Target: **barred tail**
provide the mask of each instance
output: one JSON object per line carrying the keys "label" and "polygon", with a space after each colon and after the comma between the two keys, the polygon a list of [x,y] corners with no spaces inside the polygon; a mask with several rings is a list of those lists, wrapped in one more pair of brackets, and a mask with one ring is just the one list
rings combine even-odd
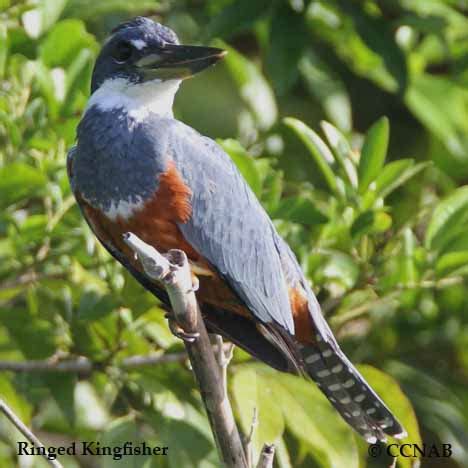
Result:
{"label": "barred tail", "polygon": [[311,377],[348,424],[364,437],[368,443],[373,443],[386,440],[385,434],[398,438],[406,437],[406,432],[384,403],[370,387],[340,349],[332,346],[317,335],[318,340],[317,347],[307,346],[301,346],[301,353],[307,374]]}

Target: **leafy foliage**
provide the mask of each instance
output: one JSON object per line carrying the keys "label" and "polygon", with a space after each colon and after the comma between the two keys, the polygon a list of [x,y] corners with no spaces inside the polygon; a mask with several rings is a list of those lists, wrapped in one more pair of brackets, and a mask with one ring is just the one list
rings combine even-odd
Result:
{"label": "leafy foliage", "polygon": [[[92,373],[1,373],[0,394],[26,422],[42,433],[44,441],[97,440],[113,445],[127,439],[169,446],[168,458],[132,458],[136,466],[219,466],[213,441],[192,376],[184,362],[169,362],[150,367],[125,367],[125,358],[157,352],[163,355],[182,349],[169,332],[159,306],[98,245],[81,218],[70,191],[65,170],[66,150],[73,144],[76,126],[88,98],[91,69],[102,39],[115,24],[133,14],[152,14],[177,30],[184,42],[209,41],[230,51],[224,63],[184,85],[176,102],[176,116],[218,140],[231,156],[299,258],[331,324],[352,361],[370,363],[360,369],[409,430],[409,442],[451,443],[454,448],[453,466],[468,466],[468,324],[467,311],[468,238],[464,228],[468,217],[467,152],[468,4],[463,0],[371,0],[364,2],[339,0],[283,1],[208,0],[134,1],[43,0],[38,2],[0,0],[0,359],[13,361],[83,356],[95,363]],[[252,437],[255,454],[265,441],[277,444],[277,467],[335,467],[390,466],[389,460],[369,460],[363,445],[310,382],[273,372],[238,350],[229,371],[230,392],[242,430],[248,434],[255,407],[260,421]],[[16,467],[15,444],[18,436],[3,419],[0,426],[0,465]],[[65,456],[64,466],[79,466],[80,461]],[[415,460],[400,458],[400,467],[415,466]],[[104,456],[103,467],[118,463]]]}

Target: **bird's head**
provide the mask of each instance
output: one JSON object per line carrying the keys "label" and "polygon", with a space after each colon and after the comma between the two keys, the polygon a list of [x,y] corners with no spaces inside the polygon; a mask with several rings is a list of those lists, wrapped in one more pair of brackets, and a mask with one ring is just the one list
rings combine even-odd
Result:
{"label": "bird's head", "polygon": [[153,113],[165,116],[172,116],[172,107],[175,94],[182,80],[197,73],[219,61],[227,52],[217,48],[185,45],[180,45],[177,36],[171,29],[144,17],[138,17],[115,28],[105,43],[97,59],[93,72],[91,87],[92,94],[87,109],[96,107],[102,111],[112,111],[120,110],[136,120],[143,120]]}
{"label": "bird's head", "polygon": [[105,43],[99,55],[94,68],[92,80],[92,92],[96,91],[106,80],[120,78],[134,84],[146,83],[152,81],[157,83],[172,80],[181,80],[191,76],[218,62],[227,52],[217,48],[198,46],[180,45],[177,35],[169,28],[144,17],[138,17],[120,25],[112,31],[112,34]]}

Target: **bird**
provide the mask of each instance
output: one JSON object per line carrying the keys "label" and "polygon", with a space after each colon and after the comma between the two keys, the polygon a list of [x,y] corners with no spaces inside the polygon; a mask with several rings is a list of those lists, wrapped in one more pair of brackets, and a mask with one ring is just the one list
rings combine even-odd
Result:
{"label": "bird", "polygon": [[320,306],[292,250],[279,234],[270,218],[230,158],[217,143],[176,119],[173,113],[173,100],[182,81],[219,62],[227,52],[219,48],[181,44],[173,29],[145,17],[136,17],[117,26],[104,43],[95,63],[91,81],[91,94],[77,129],[77,138],[67,157],[67,169],[72,191],[83,216],[99,241],[142,285],[169,307],[168,297],[162,285],[146,276],[141,266],[123,239],[124,233],[131,232],[161,252],[177,249],[183,250],[198,281],[197,299],[208,331],[223,336],[259,360],[280,371],[298,374],[313,380],[346,422],[370,444],[386,440],[386,435],[401,439],[407,435],[402,426],[341,350],[321,311]]}

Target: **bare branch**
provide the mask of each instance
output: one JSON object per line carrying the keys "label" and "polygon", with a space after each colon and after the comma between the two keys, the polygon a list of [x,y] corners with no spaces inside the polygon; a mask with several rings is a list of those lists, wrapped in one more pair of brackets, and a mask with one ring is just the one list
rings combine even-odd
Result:
{"label": "bare branch", "polygon": [[66,372],[84,374],[90,373],[93,369],[93,363],[86,357],[81,356],[72,360],[62,360],[64,361],[50,359],[40,360],[18,361],[0,361],[0,371],[11,371],[20,373],[33,372]]}
{"label": "bare branch", "polygon": [[216,358],[222,374],[223,389],[227,397],[227,369],[229,364],[232,359],[234,350],[234,345],[231,343],[227,343],[227,347],[223,342],[223,338],[219,335],[215,335],[217,345]]}
{"label": "bare branch", "polygon": [[184,361],[189,357],[185,351],[180,351],[182,352],[164,354],[156,353],[145,355],[137,355],[128,357],[122,360],[120,364],[117,367],[125,369],[133,369],[146,366],[152,366],[160,364],[180,362]]}
{"label": "bare branch", "polygon": [[198,307],[192,283],[192,276],[186,254],[179,250],[171,250],[164,257],[152,247],[142,241],[135,235],[129,233],[124,236],[125,243],[136,253],[149,277],[162,283],[167,291],[171,303],[175,321],[182,330],[181,336],[186,336],[184,341],[208,416],[221,459],[227,467],[238,468],[247,468],[247,463],[244,451],[229,401],[225,394],[219,368],[217,364],[207,332]]}
{"label": "bare branch", "polygon": [[12,423],[23,435],[31,444],[34,444],[35,448],[39,447],[44,448],[44,453],[43,457],[49,464],[51,466],[55,468],[63,468],[60,462],[56,460],[51,460],[46,456],[47,450],[41,442],[31,431],[16,415],[6,403],[3,399],[0,399],[0,410]]}
{"label": "bare branch", "polygon": [[[36,372],[58,372],[67,373],[88,374],[100,366],[100,363],[94,362],[82,355],[72,359],[65,359],[59,360],[55,359],[16,361],[4,361],[0,360],[0,371],[10,371],[19,373]],[[121,360],[115,367],[126,370],[147,366],[151,366],[168,363],[181,362],[188,359],[188,354],[184,351],[165,354],[155,353],[144,355],[136,355],[127,357]],[[229,350],[230,344],[227,343],[222,346],[227,351]],[[212,350],[218,352],[217,344]]]}
{"label": "bare branch", "polygon": [[252,445],[254,432],[258,424],[258,412],[257,407],[253,407],[253,414],[249,432],[247,436],[245,437],[244,442],[244,448],[247,458],[249,467],[253,467],[253,447]]}
{"label": "bare branch", "polygon": [[275,447],[276,446],[272,445],[265,444],[262,449],[259,460],[257,466],[257,468],[273,468],[273,464],[275,452]]}
{"label": "bare branch", "polygon": [[38,273],[33,270],[28,270],[13,280],[3,282],[0,286],[0,291],[26,286],[40,281],[44,279],[62,279],[65,277],[64,273],[46,274]]}

